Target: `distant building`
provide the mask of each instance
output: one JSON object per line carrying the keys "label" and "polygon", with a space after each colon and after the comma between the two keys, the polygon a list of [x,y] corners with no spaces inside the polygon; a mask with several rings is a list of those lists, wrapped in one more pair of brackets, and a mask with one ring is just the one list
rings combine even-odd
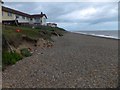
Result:
{"label": "distant building", "polygon": [[38,14],[32,15],[19,11],[9,8],[2,6],[2,20],[3,24],[10,24],[16,21],[20,24],[24,24],[24,25],[28,24],[37,25],[47,25],[46,22],[47,17],[45,13],[44,15],[41,11],[41,14]]}
{"label": "distant building", "polygon": [[47,23],[47,26],[53,27],[57,27],[57,24],[55,23]]}

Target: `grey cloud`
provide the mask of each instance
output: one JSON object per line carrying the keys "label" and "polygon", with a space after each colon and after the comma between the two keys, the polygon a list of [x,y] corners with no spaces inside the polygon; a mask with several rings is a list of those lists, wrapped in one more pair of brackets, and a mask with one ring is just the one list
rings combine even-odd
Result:
{"label": "grey cloud", "polygon": [[15,9],[21,11],[28,13],[33,13],[34,9],[38,7],[35,2],[5,2],[4,5],[5,6]]}
{"label": "grey cloud", "polygon": [[[63,17],[64,18],[59,18],[59,22],[61,20],[65,22],[70,22],[68,21],[75,22],[79,22],[77,23],[82,22],[87,22],[92,24],[93,23],[97,23],[95,22],[100,23],[106,21],[117,21],[117,11],[119,10],[116,10],[117,4],[117,3],[113,5],[114,4],[108,4],[107,2],[107,6],[105,2],[105,4],[101,3],[102,4],[104,5],[95,6],[93,7],[99,9],[97,13],[95,15],[91,16],[92,17],[86,20],[82,19],[82,18],[78,20],[74,20],[74,17],[73,19],[69,18],[71,19],[67,19]],[[111,9],[112,9],[116,11],[115,13],[111,13]],[[92,6],[89,6],[83,5],[87,7],[84,8],[87,8],[88,6],[88,8]],[[64,15],[63,15],[61,16],[66,16]],[[81,8],[80,10],[82,10]],[[77,16],[77,13],[76,14]]]}
{"label": "grey cloud", "polygon": [[[22,11],[27,12],[31,14],[33,14],[40,13],[41,11],[45,13],[48,17],[48,22],[55,22],[59,24],[60,26],[60,23],[64,23],[64,26],[67,27],[72,25],[72,23],[78,23],[78,25],[77,27],[75,24],[76,28],[74,26],[75,30],[78,26],[79,28],[79,24],[84,23],[88,23],[86,24],[85,25],[88,25],[89,28],[89,25],[94,25],[94,28],[96,23],[97,26],[96,27],[100,24],[109,22],[113,22],[118,20],[117,16],[118,14],[117,15],[118,8],[117,6],[118,4],[114,2],[103,3],[101,2],[57,2],[59,3],[55,2],[26,2],[27,3],[23,2],[7,2],[9,3],[5,3],[5,5]],[[83,19],[80,15],[79,17],[81,17],[80,19],[76,19],[72,17],[69,16],[69,14],[73,13],[74,11],[78,11],[79,9],[79,11],[89,8],[91,8],[92,7],[98,10],[97,13],[94,14],[90,16],[91,17],[87,19]],[[78,14],[79,13],[75,13],[74,17],[76,17]],[[65,17],[67,14],[69,17]],[[82,24],[83,25],[84,27],[84,24]],[[63,27],[63,24],[62,25]]]}

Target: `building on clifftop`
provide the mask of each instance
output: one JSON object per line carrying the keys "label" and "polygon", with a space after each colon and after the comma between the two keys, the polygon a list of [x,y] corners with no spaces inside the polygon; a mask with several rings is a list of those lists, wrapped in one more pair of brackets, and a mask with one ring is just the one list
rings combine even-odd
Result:
{"label": "building on clifftop", "polygon": [[46,26],[47,25],[46,22],[47,17],[45,13],[44,15],[42,12],[40,14],[36,14],[32,15],[26,13],[16,10],[6,7],[2,6],[2,23],[5,24],[11,24],[15,22],[16,21],[19,23],[17,24],[28,25],[42,25]]}

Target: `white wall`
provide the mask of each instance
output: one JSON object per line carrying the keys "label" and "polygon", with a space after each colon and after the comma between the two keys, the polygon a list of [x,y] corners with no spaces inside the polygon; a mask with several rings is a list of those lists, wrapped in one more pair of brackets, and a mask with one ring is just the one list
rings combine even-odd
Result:
{"label": "white wall", "polygon": [[46,22],[46,17],[44,15],[42,18],[42,25],[47,25]]}
{"label": "white wall", "polygon": [[[18,15],[15,16],[19,16],[19,18],[17,18],[18,22],[21,23],[28,23],[32,24],[37,23],[41,23],[41,25],[47,25],[46,22],[46,17],[44,16],[38,20],[40,21],[38,22],[34,19],[36,18],[32,18],[32,22],[29,17],[29,21],[25,16],[25,19],[22,18],[22,16]],[[42,19],[42,24],[41,22]]]}
{"label": "white wall", "polygon": [[29,23],[30,21],[30,17],[29,20],[25,17],[25,19],[23,19],[23,17],[19,15],[16,15],[20,17],[16,19],[19,21],[17,22],[22,23]]}
{"label": "white wall", "polygon": [[3,14],[2,19],[4,21],[8,20],[6,21],[10,20],[8,21],[12,20],[15,20],[15,14],[12,13],[12,16],[8,16],[8,12],[2,11]]}
{"label": "white wall", "polygon": [[35,23],[41,23],[41,19],[40,17],[37,21],[35,18],[32,18],[32,22]]}

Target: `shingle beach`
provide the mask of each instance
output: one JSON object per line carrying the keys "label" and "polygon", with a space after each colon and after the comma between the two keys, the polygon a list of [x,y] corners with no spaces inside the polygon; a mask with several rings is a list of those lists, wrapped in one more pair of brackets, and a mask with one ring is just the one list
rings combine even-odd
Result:
{"label": "shingle beach", "polygon": [[60,37],[53,37],[54,42],[54,46],[51,48],[44,48],[46,49],[37,48],[36,52],[34,52],[33,56],[24,59],[19,61],[19,62],[14,65],[10,66],[4,71],[2,76],[3,88],[116,88],[118,83],[118,54],[118,40],[104,38],[84,35],[73,33],[68,32],[70,33],[65,33],[64,36]]}

